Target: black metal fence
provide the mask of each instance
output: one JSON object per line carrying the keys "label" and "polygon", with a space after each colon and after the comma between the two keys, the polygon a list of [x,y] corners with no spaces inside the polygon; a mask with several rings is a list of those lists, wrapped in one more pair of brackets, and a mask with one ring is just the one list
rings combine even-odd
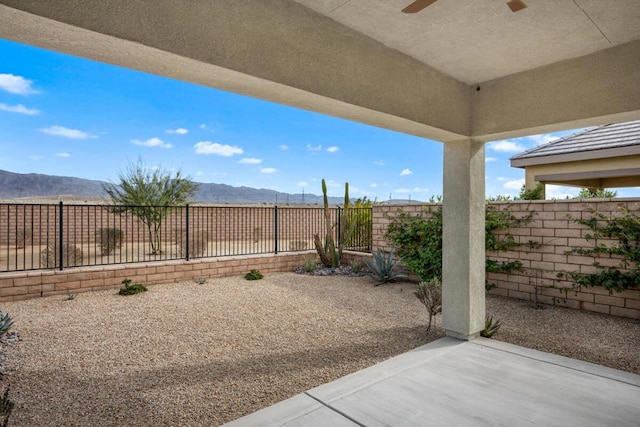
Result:
{"label": "black metal fence", "polygon": [[[46,269],[153,261],[301,251],[314,249],[313,235],[318,234],[323,238],[326,233],[326,222],[323,209],[314,207],[267,206],[263,207],[177,206],[165,207],[145,206],[71,205],[62,203],[56,204],[0,204],[0,272]],[[331,232],[338,243],[342,236],[345,249],[367,252],[371,252],[372,208],[351,208],[345,213],[339,206],[330,210]]]}

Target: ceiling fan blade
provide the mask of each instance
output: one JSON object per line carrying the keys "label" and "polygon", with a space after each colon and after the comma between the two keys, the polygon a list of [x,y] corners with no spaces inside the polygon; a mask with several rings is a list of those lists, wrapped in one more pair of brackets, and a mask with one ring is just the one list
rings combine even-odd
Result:
{"label": "ceiling fan blade", "polygon": [[417,0],[412,3],[403,9],[402,10],[403,13],[416,13],[420,11],[429,6],[437,1],[438,0]]}
{"label": "ceiling fan blade", "polygon": [[510,0],[507,4],[513,13],[523,9],[527,7],[525,3],[523,1],[519,0]]}

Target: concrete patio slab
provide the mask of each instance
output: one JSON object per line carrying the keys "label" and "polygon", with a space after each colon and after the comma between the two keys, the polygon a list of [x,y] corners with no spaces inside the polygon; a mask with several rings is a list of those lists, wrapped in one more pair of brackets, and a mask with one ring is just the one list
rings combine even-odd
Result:
{"label": "concrete patio slab", "polygon": [[233,426],[414,426],[436,425],[475,426],[479,425],[502,426],[537,425],[554,426],[640,426],[640,376],[580,361],[482,338],[471,341],[444,338],[371,367],[323,385],[227,424]]}

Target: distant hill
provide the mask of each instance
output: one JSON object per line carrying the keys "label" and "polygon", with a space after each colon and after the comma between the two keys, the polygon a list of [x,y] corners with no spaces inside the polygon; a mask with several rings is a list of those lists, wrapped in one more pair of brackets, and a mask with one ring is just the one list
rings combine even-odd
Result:
{"label": "distant hill", "polygon": [[[90,180],[80,178],[55,176],[40,174],[21,174],[0,170],[0,199],[32,198],[55,197],[63,196],[67,199],[74,197],[91,199],[105,197],[102,181]],[[291,194],[265,189],[258,189],[247,187],[234,187],[226,184],[200,183],[199,189],[196,195],[196,201],[201,203],[242,204],[323,204],[322,196],[311,194]],[[330,197],[330,203],[335,204],[342,203],[343,199],[339,197]]]}

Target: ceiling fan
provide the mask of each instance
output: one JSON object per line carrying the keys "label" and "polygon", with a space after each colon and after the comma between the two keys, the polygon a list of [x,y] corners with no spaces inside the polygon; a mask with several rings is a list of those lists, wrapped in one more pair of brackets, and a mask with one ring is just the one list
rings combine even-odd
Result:
{"label": "ceiling fan", "polygon": [[[411,13],[416,13],[424,9],[437,1],[438,0],[416,0],[403,9],[402,8],[402,12],[410,14]],[[527,7],[522,0],[511,0],[507,2],[507,6],[510,8],[512,12],[516,12],[523,9]]]}

